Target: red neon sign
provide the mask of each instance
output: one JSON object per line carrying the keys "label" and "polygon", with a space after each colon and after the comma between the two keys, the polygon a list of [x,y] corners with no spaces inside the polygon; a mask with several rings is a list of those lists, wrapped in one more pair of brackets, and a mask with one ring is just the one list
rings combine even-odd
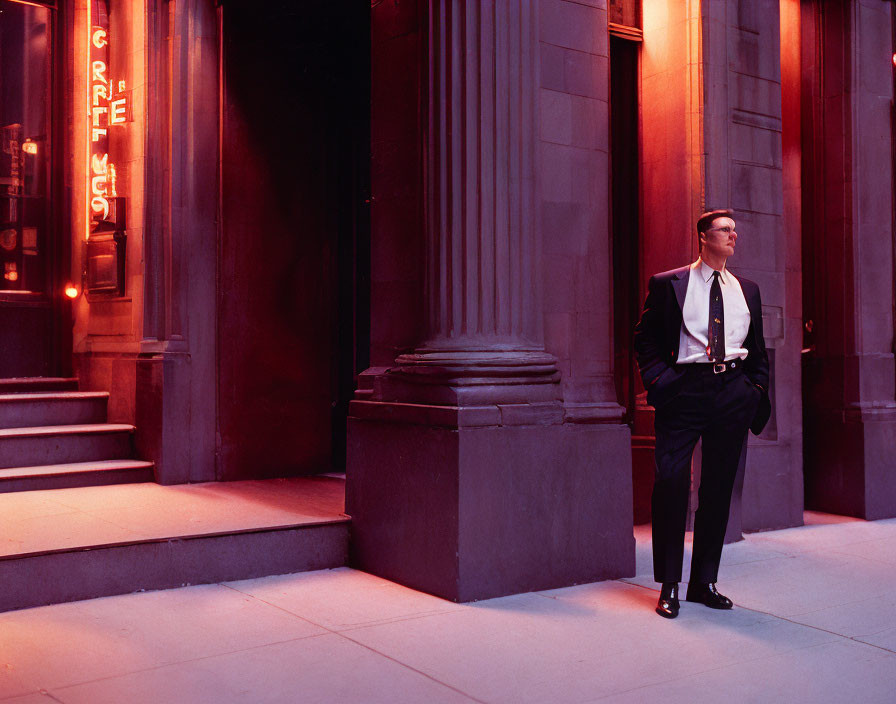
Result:
{"label": "red neon sign", "polygon": [[102,1],[93,3],[98,9],[90,24],[89,53],[90,111],[89,182],[88,186],[90,233],[124,229],[123,209],[116,207],[119,197],[115,162],[110,156],[110,129],[131,120],[129,99],[124,80],[113,80],[110,69],[109,50],[108,3]]}

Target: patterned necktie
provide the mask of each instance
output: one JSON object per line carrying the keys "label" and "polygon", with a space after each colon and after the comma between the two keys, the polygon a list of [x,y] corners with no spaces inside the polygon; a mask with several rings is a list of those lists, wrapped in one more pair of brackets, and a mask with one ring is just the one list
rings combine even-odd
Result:
{"label": "patterned necktie", "polygon": [[708,336],[707,355],[712,362],[723,362],[725,357],[724,307],[720,281],[720,271],[714,271],[710,294]]}

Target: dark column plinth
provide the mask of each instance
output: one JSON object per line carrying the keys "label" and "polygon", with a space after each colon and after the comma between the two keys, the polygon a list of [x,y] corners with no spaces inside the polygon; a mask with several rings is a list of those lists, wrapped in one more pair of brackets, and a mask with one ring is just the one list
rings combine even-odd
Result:
{"label": "dark column plinth", "polygon": [[535,426],[439,426],[354,418],[350,420],[348,456],[350,471],[345,507],[352,518],[352,564],[386,578],[455,601],[467,601],[588,582],[634,574],[634,540],[631,529],[631,482],[626,473],[617,470],[630,466],[630,438],[613,426],[570,424]]}

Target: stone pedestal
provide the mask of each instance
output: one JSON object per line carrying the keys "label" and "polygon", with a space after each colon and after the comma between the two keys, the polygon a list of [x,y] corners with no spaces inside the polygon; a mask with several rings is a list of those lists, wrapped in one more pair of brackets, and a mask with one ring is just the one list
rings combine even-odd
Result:
{"label": "stone pedestal", "polygon": [[812,434],[812,442],[807,455],[808,470],[807,495],[807,506],[812,509],[873,520],[896,517],[896,481],[893,477],[893,451],[896,446],[896,412],[890,409],[870,410],[863,412],[844,413],[839,411],[821,410],[812,413],[807,428]]}
{"label": "stone pedestal", "polygon": [[468,601],[634,575],[634,541],[631,528],[631,483],[627,473],[616,469],[630,466],[630,437],[613,426],[566,424],[502,426],[464,424],[464,412],[437,407],[355,402],[349,425],[347,511],[352,517],[352,565],[394,581],[455,601]]}

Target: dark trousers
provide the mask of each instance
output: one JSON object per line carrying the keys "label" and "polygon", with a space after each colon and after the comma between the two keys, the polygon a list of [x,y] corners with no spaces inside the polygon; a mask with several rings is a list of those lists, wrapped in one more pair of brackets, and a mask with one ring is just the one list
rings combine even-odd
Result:
{"label": "dark trousers", "polygon": [[654,575],[657,582],[680,582],[681,578],[690,485],[690,467],[692,454],[698,439],[702,439],[702,465],[695,522],[690,582],[716,583],[729,512],[732,490],[746,434],[759,402],[760,393],[739,369],[716,375],[712,373],[711,365],[682,365],[686,370],[678,393],[655,411],[656,472],[652,498],[652,528]]}

